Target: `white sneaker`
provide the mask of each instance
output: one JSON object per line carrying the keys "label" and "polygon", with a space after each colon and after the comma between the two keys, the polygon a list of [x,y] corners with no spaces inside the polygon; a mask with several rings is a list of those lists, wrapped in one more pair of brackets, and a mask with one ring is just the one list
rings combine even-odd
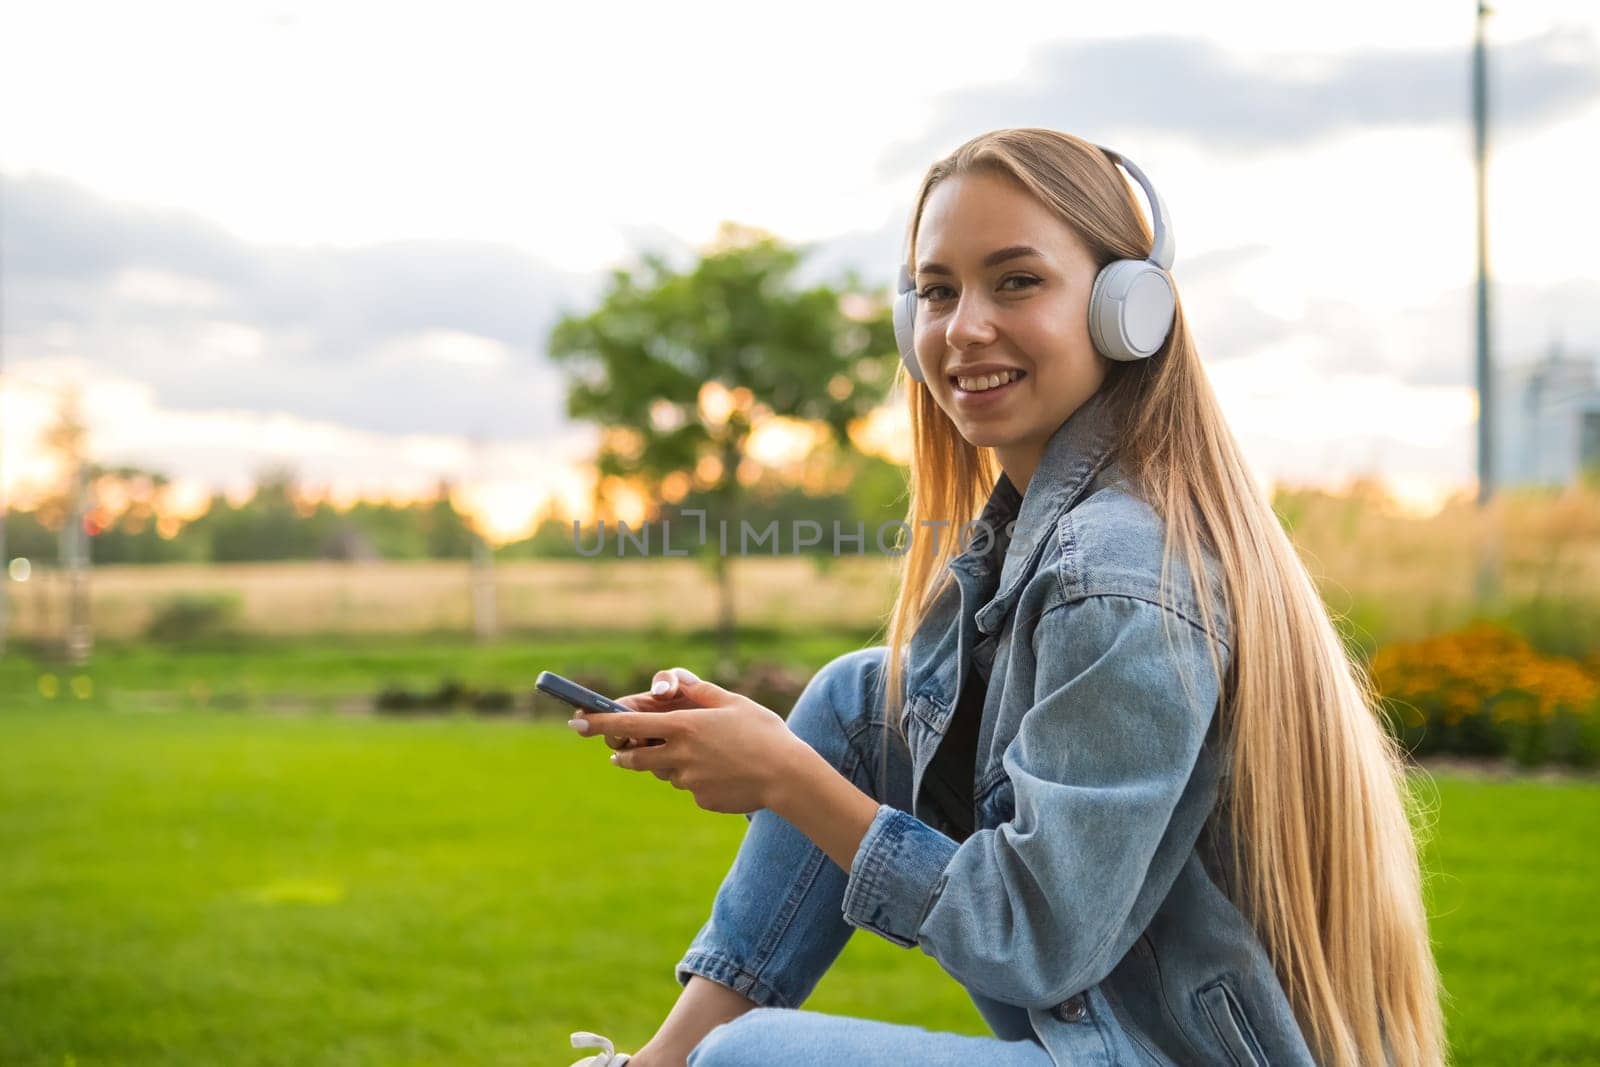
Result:
{"label": "white sneaker", "polygon": [[570,1067],[623,1067],[631,1060],[631,1054],[614,1052],[612,1040],[597,1034],[584,1031],[571,1033],[571,1043],[574,1048],[599,1048],[603,1051],[574,1062]]}

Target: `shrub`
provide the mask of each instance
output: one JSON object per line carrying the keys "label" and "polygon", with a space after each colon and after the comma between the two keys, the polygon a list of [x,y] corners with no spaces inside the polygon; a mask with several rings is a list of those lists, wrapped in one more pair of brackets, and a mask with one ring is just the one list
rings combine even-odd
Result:
{"label": "shrub", "polygon": [[402,685],[393,684],[383,687],[376,696],[374,702],[375,709],[380,713],[403,714],[416,710],[425,703],[425,698]]}
{"label": "shrub", "polygon": [[1527,765],[1551,761],[1586,765],[1595,761],[1595,703],[1600,694],[1600,679],[1590,668],[1568,657],[1539,653],[1524,638],[1497,624],[1478,623],[1464,629],[1428,639],[1387,645],[1372,657],[1372,673],[1391,715],[1390,726],[1413,755],[1445,753],[1473,756],[1507,756]]}
{"label": "shrub", "polygon": [[144,630],[145,638],[162,642],[180,642],[231,634],[243,602],[237,593],[209,594],[180,593],[163,598],[158,604]]}
{"label": "shrub", "polygon": [[387,684],[374,697],[374,708],[381,713],[405,714],[465,708],[484,713],[504,713],[515,709],[515,700],[512,693],[502,688],[479,689],[452,678],[445,678],[431,690],[417,690],[395,683]]}
{"label": "shrub", "polygon": [[508,712],[514,708],[514,699],[511,692],[503,688],[492,688],[476,692],[471,697],[470,704],[474,710],[482,713],[495,714]]}
{"label": "shrub", "polygon": [[786,718],[806,685],[809,675],[778,663],[760,662],[748,665],[730,687]]}
{"label": "shrub", "polygon": [[471,697],[471,690],[457,679],[447,678],[442,680],[435,690],[423,700],[426,705],[433,708],[452,709],[466,702]]}

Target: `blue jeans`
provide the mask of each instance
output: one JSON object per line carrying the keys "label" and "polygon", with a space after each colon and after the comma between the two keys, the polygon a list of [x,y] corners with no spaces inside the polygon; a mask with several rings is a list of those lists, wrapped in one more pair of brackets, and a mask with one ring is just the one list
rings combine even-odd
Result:
{"label": "blue jeans", "polygon": [[[963,1035],[798,1009],[843,949],[854,929],[841,916],[847,874],[808,838],[770,810],[752,812],[744,841],[713,901],[711,914],[674,970],[681,985],[696,973],[754,1000],[758,1007],[710,1031],[688,1056],[689,1067],[828,1063],[875,1064],[987,1064],[1050,1067],[1053,1061],[1040,1041]],[[883,751],[886,725],[877,683],[887,650],[881,646],[836,657],[810,680],[788,717],[788,727],[863,791],[881,802],[909,811],[911,799],[911,754],[892,730],[886,763]]]}

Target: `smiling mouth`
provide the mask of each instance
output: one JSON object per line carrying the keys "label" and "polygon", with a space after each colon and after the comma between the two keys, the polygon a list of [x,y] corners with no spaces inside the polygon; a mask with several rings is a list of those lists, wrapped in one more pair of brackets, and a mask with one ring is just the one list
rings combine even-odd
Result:
{"label": "smiling mouth", "polygon": [[1015,369],[1002,373],[972,377],[948,376],[948,379],[958,394],[977,396],[1002,390],[1026,377],[1026,372],[1019,369]]}

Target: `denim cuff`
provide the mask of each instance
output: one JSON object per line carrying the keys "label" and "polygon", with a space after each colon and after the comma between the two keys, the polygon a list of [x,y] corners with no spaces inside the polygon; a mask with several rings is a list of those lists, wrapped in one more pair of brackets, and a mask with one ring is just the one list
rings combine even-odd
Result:
{"label": "denim cuff", "polygon": [[797,1007],[798,1005],[738,962],[720,953],[691,948],[674,967],[674,977],[680,986],[686,986],[692,976],[698,975],[734,991],[753,1001],[760,1007]]}
{"label": "denim cuff", "polygon": [[906,812],[888,804],[882,804],[853,857],[842,902],[843,919],[852,926],[871,931],[900,946],[909,948],[917,943],[917,933],[942,886],[941,876],[959,847],[954,840]]}

